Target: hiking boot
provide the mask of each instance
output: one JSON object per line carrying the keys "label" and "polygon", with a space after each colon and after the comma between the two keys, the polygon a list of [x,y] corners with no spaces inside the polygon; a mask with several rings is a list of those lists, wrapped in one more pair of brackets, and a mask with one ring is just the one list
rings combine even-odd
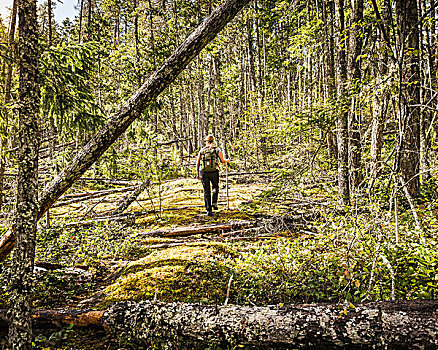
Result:
{"label": "hiking boot", "polygon": [[208,216],[212,216],[213,215],[212,211],[207,211],[206,214]]}
{"label": "hiking boot", "polygon": [[212,204],[212,208],[215,210],[218,210],[218,205],[216,204]]}

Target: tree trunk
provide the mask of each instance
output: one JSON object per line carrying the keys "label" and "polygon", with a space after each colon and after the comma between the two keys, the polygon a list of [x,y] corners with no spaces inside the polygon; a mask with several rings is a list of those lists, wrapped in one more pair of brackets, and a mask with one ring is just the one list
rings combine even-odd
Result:
{"label": "tree trunk", "polygon": [[[52,182],[48,184],[39,199],[38,219],[42,217],[46,210],[98,159],[142,112],[164,89],[171,84],[190,62],[217,34],[250,0],[228,0],[218,7],[180,46],[146,82],[133,95],[121,108],[118,112],[113,115],[108,123],[100,129],[74,158]],[[0,242],[0,262],[12,251],[14,244],[14,230],[10,229],[2,238]]]}
{"label": "tree trunk", "polygon": [[[412,349],[432,350],[438,347],[436,320],[438,305],[437,300],[417,300],[413,301],[379,302],[344,306],[340,305],[319,304],[255,307],[230,305],[226,306],[217,306],[193,304],[151,302],[124,302],[114,304],[106,311],[70,310],[35,310],[33,314],[34,326],[40,329],[54,328],[60,325],[73,325],[77,327],[103,328],[119,339],[139,346],[152,344],[172,349],[185,349],[228,348],[238,347],[262,349],[368,349],[375,348],[405,350]],[[4,312],[0,309],[0,328],[4,328],[6,324],[3,318]]]}
{"label": "tree trunk", "polygon": [[82,40],[82,32],[83,14],[83,10],[84,0],[80,0],[80,4],[79,21],[79,28],[78,39],[78,43],[80,44]]}
{"label": "tree trunk", "polygon": [[36,1],[29,1],[21,0],[19,4],[19,39],[18,44],[19,60],[18,64],[19,70],[19,93],[18,164],[17,195],[15,213],[15,224],[16,244],[17,248],[13,257],[10,278],[10,302],[9,317],[11,321],[9,329],[9,349],[32,349],[32,334],[31,315],[33,280],[38,204],[38,161],[39,139],[38,124],[39,102],[39,57],[38,34],[36,7]]}
{"label": "tree trunk", "polygon": [[[384,124],[385,124],[389,98],[387,88],[382,91],[378,91],[374,94],[372,104],[372,127],[371,134],[370,157],[370,178],[371,176],[370,186],[372,186],[378,175],[381,157],[381,152],[383,145],[383,134]],[[390,49],[389,43],[386,38],[388,38],[389,26],[391,19],[391,7],[390,0],[384,0],[383,17],[383,21],[379,20],[380,39],[377,40],[383,45]],[[381,86],[382,80],[388,72],[388,54],[385,49],[381,51],[379,61],[375,69],[376,83],[376,87]],[[376,18],[381,19],[377,6],[377,4],[373,3]]]}
{"label": "tree trunk", "polygon": [[336,0],[336,13],[338,28],[338,40],[337,63],[337,96],[339,109],[337,137],[338,147],[338,175],[339,197],[339,203],[342,205],[349,205],[350,203],[349,181],[348,150],[348,113],[346,103],[345,88],[347,67],[346,63],[345,42],[342,45],[345,27],[344,12],[344,0]]}
{"label": "tree trunk", "polygon": [[415,199],[419,193],[419,179],[418,175],[419,171],[420,155],[420,110],[418,106],[420,102],[419,65],[419,38],[418,21],[417,0],[396,0],[396,6],[397,18],[399,33],[398,39],[400,52],[399,61],[400,86],[399,113],[399,120],[401,132],[399,136],[399,151],[400,171],[403,178],[407,185],[409,193]]}
{"label": "tree trunk", "polygon": [[[13,65],[13,58],[15,50],[14,42],[16,25],[17,11],[18,0],[14,0],[11,15],[10,25],[8,35],[8,49],[10,56],[6,64],[6,71],[4,87],[4,106],[8,105],[12,99],[11,92],[11,88]],[[0,210],[2,209],[4,196],[3,192],[4,186],[4,176],[6,164],[6,160],[7,138],[3,137],[1,141],[0,156]],[[2,124],[3,124],[3,131],[7,135],[9,122],[8,117],[9,112],[5,111],[5,119]]]}
{"label": "tree trunk", "polygon": [[[334,53],[333,30],[333,23],[332,19],[333,11],[332,4],[326,6],[326,1],[322,1],[322,17],[324,25],[324,33],[325,39],[323,43],[324,52],[325,60],[324,58],[325,66],[325,85],[327,90],[326,93],[327,99],[331,99],[335,94],[335,82]],[[336,161],[338,153],[336,139],[333,130],[328,130],[327,134],[328,154],[329,158]],[[327,10],[331,10],[329,14]],[[330,19],[328,16],[330,13]]]}
{"label": "tree trunk", "polygon": [[203,146],[202,140],[208,133],[208,125],[205,108],[204,87],[204,79],[201,67],[201,62],[198,56],[198,64],[197,64],[199,71],[197,89],[198,111],[198,143],[197,147],[200,148]]}
{"label": "tree trunk", "polygon": [[213,348],[230,348],[242,346],[247,348],[266,349],[363,349],[378,348],[401,349],[435,349],[438,345],[436,318],[438,307],[437,301],[425,301],[414,301],[384,302],[345,307],[337,305],[301,305],[257,307],[237,306],[214,306],[176,303],[144,302],[136,303],[132,302],[118,303],[114,305],[103,314],[102,321],[113,334],[124,335],[126,340],[141,344],[157,343],[170,348],[187,349],[203,349],[209,346]]}
{"label": "tree trunk", "polygon": [[[361,70],[361,66],[359,58],[362,50],[362,31],[363,13],[364,7],[363,0],[351,0],[352,16],[349,32],[349,41],[350,45],[348,65],[348,70],[349,74],[348,78],[349,92],[353,97],[353,102],[358,98],[354,95],[359,94],[360,88]],[[362,181],[363,180],[361,160],[361,144],[360,121],[360,113],[354,106],[350,112],[350,123],[349,127],[350,131],[349,145],[351,177],[351,189],[357,188]]]}
{"label": "tree trunk", "polygon": [[49,48],[52,44],[52,24],[53,18],[52,20],[53,15],[52,4],[52,0],[48,0],[48,42]]}
{"label": "tree trunk", "polygon": [[215,84],[215,98],[217,106],[218,117],[217,117],[219,133],[222,150],[226,158],[228,158],[228,151],[226,147],[225,122],[224,102],[221,96],[222,93],[221,88],[221,80],[219,63],[219,59],[215,55],[213,58],[213,68]]}

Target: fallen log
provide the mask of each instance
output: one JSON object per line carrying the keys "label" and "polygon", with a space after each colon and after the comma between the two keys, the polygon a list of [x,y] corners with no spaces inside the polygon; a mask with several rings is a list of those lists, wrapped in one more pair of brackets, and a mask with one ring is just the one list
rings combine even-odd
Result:
{"label": "fallen log", "polygon": [[157,214],[161,212],[168,211],[183,210],[201,207],[204,205],[192,205],[194,206],[189,206],[173,208],[166,208],[161,210],[151,210],[135,212],[123,213],[115,215],[108,215],[96,217],[92,219],[88,220],[82,220],[75,222],[66,223],[61,225],[62,226],[70,227],[73,226],[89,226],[95,223],[109,221],[107,222],[114,221],[131,221],[138,217],[144,216],[152,214]]}
{"label": "fallen log", "polygon": [[82,177],[78,179],[81,181],[91,181],[101,183],[105,183],[115,185],[132,185],[132,186],[137,184],[140,182],[137,180],[133,180],[115,179],[111,179],[100,177]]}
{"label": "fallen log", "polygon": [[[193,349],[242,347],[256,349],[364,349],[379,348],[400,350],[405,349],[438,349],[438,300],[412,300],[411,301],[377,302],[353,305],[315,304],[255,307],[230,305],[222,306],[194,304],[152,302],[123,302],[115,304],[105,311],[79,311],[75,310],[51,311],[36,311],[33,318],[36,328],[41,324],[46,327],[50,324],[71,324],[81,327],[87,326],[102,327],[122,340],[141,346],[152,344],[174,349]],[[6,313],[0,311],[0,318]]]}
{"label": "fallen log", "polygon": [[66,223],[61,226],[67,227],[88,226],[94,225],[94,224],[102,222],[114,222],[127,221],[131,221],[135,220],[135,215],[129,214],[130,213],[126,214],[113,216],[98,217],[88,220]]}
{"label": "fallen log", "polygon": [[257,224],[256,220],[242,220],[240,221],[218,224],[202,225],[194,226],[176,227],[178,228],[156,230],[147,232],[136,233],[135,237],[144,235],[149,236],[171,237],[182,236],[186,236],[199,234],[210,233],[221,231],[230,231],[235,230],[238,228],[246,228]]}
{"label": "fallen log", "polygon": [[91,199],[102,197],[113,194],[117,193],[121,193],[130,191],[134,191],[136,188],[136,186],[132,186],[130,187],[129,187],[118,189],[105,190],[93,192],[86,192],[74,195],[74,198],[63,201],[58,202],[53,204],[52,207],[59,207],[76,203]]}
{"label": "fallen log", "polygon": [[291,305],[283,307],[274,306],[266,307],[252,307],[231,305],[222,307],[191,304],[148,302],[128,302],[114,304],[103,316],[103,323],[115,334],[123,334],[127,340],[150,344],[151,339],[170,348],[188,349],[203,348],[208,345],[212,347],[231,348],[239,345],[259,349],[264,348],[279,349],[283,348],[316,349],[368,349],[378,347],[384,347],[390,349],[436,349],[438,345],[438,301],[417,300],[416,301],[380,302],[354,306],[324,305]]}
{"label": "fallen log", "polygon": [[136,186],[126,186],[128,187],[120,188],[116,188],[104,190],[83,192],[79,193],[67,194],[61,197],[60,199],[73,199],[81,197],[87,197],[100,195],[104,195],[116,193],[121,193],[126,192],[133,191],[138,187]]}
{"label": "fallen log", "polygon": [[114,210],[112,214],[115,215],[123,213],[138,197],[146,188],[150,183],[150,181],[143,181],[145,182],[140,183],[132,192],[128,194],[119,201],[116,205],[116,209]]}
{"label": "fallen log", "polygon": [[[88,328],[93,327],[103,327],[102,317],[105,312],[104,310],[87,310],[65,309],[58,310],[33,310],[32,317],[34,327],[38,329],[52,329],[56,327],[67,325],[72,325],[76,327],[84,327]],[[7,329],[8,325],[7,310],[3,309],[0,309],[0,329]]]}

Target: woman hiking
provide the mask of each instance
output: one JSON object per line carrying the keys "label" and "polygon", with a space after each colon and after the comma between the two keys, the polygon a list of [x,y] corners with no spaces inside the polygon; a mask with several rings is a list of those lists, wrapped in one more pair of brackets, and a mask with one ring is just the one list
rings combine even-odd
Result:
{"label": "woman hiking", "polygon": [[[203,140],[206,142],[206,146],[201,149],[198,155],[196,163],[197,177],[202,183],[204,191],[204,198],[206,210],[206,214],[211,217],[212,213],[212,209],[218,210],[219,178],[219,169],[218,171],[219,160],[223,163],[229,163],[230,159],[224,159],[223,155],[219,147],[215,143],[215,139],[213,135],[209,135]],[[210,182],[211,184],[212,190],[210,190]],[[213,196],[210,196],[212,192]]]}

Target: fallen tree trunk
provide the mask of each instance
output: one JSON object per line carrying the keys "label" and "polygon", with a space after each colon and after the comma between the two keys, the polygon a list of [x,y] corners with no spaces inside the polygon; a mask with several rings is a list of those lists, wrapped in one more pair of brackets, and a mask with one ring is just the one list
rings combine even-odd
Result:
{"label": "fallen tree trunk", "polygon": [[[110,119],[108,123],[101,128],[65,168],[61,172],[58,176],[49,183],[39,198],[38,211],[38,219],[40,219],[48,208],[88,170],[91,165],[98,159],[163,90],[170,85],[185,68],[201,51],[236,15],[251,0],[227,0],[213,11],[161,66],[156,72],[149,77],[146,81],[125,103]],[[3,261],[12,250],[15,243],[15,231],[13,227],[0,239],[0,261]]]}
{"label": "fallen tree trunk", "polygon": [[335,305],[299,305],[263,307],[230,306],[222,307],[188,304],[173,304],[145,302],[136,303],[130,302],[114,304],[103,316],[103,323],[116,334],[123,334],[130,340],[146,343],[153,339],[172,348],[203,348],[207,345],[218,346],[222,348],[234,347],[240,345],[259,349],[264,348],[278,349],[282,348],[319,349],[367,349],[386,346],[395,349],[436,349],[438,345],[438,301],[417,300],[417,301],[382,302],[365,304],[346,308]]}
{"label": "fallen tree trunk", "polygon": [[220,224],[203,225],[195,226],[189,226],[181,227],[170,229],[158,230],[141,233],[137,233],[136,236],[146,235],[147,236],[175,237],[178,236],[187,236],[191,235],[209,233],[221,231],[229,231],[234,230],[238,228],[244,228],[255,225],[257,222],[254,220],[243,220],[241,221],[231,222]]}
{"label": "fallen tree trunk", "polygon": [[102,191],[88,192],[80,193],[67,196],[64,198],[71,198],[64,201],[61,201],[54,204],[53,207],[58,207],[68,205],[87,200],[102,197],[113,194],[118,193],[122,193],[131,191],[135,191],[137,187],[135,186],[130,186],[132,187],[127,187],[119,189],[101,190]]}
{"label": "fallen tree trunk", "polygon": [[75,222],[71,222],[60,225],[68,227],[71,226],[89,226],[99,222],[112,221],[131,221],[135,220],[135,218],[152,214],[157,214],[161,212],[181,210],[185,210],[195,208],[204,207],[204,205],[192,205],[194,206],[189,206],[173,208],[166,208],[161,210],[150,210],[144,211],[123,213],[115,215],[112,214],[103,216],[95,217],[89,220],[82,220]]}
{"label": "fallen tree trunk", "polygon": [[216,306],[193,304],[150,302],[125,302],[113,304],[107,311],[80,311],[74,310],[52,311],[36,311],[33,318],[36,328],[40,325],[47,327],[50,323],[59,324],[73,324],[81,327],[88,326],[103,327],[121,339],[140,346],[150,344],[176,349],[204,349],[208,346],[226,348],[241,346],[258,349],[369,349],[373,348],[396,349],[436,349],[438,345],[438,300],[415,300],[413,301],[379,302],[344,306],[329,304],[315,304],[257,307],[229,305],[225,306]]}
{"label": "fallen tree trunk", "polygon": [[[78,327],[84,327],[89,328],[94,326],[99,327],[103,327],[102,317],[105,311],[99,310],[84,310],[62,309],[60,310],[34,310],[32,314],[33,325],[39,329],[53,329],[53,328],[65,325],[72,325]],[[0,310],[0,329],[7,329],[9,320],[6,316],[8,310]]]}
{"label": "fallen tree trunk", "polygon": [[133,203],[137,198],[146,188],[150,183],[149,181],[144,181],[137,186],[134,191],[128,194],[124,197],[116,204],[116,208],[111,215],[115,215],[123,213],[129,206],[129,205]]}
{"label": "fallen tree trunk", "polygon": [[101,183],[105,183],[115,185],[127,185],[134,186],[136,185],[140,182],[136,180],[111,179],[99,177],[95,178],[96,177],[82,177],[78,180],[85,181],[89,181]]}

